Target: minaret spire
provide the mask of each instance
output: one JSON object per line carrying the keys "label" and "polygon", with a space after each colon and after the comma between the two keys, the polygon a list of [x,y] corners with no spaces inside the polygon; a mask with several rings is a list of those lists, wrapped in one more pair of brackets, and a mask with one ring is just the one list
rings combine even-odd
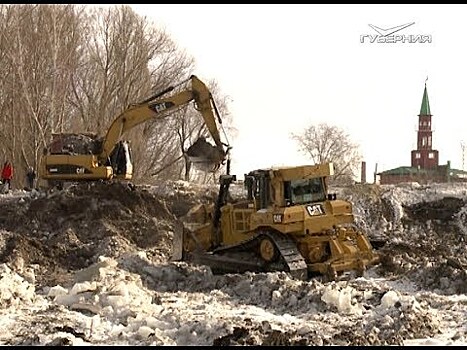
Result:
{"label": "minaret spire", "polygon": [[427,91],[426,83],[428,79],[428,76],[425,81],[425,87],[422,102],[420,111],[419,115],[431,115],[429,101]]}

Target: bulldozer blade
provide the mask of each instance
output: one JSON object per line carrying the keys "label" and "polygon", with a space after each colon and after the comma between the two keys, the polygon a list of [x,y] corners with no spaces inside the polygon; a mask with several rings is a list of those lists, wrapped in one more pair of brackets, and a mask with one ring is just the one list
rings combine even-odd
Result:
{"label": "bulldozer blade", "polygon": [[184,226],[182,222],[178,220],[177,220],[175,224],[173,238],[173,242],[172,255],[170,260],[173,261],[182,261],[183,259],[183,246],[184,230]]}
{"label": "bulldozer blade", "polygon": [[218,170],[223,161],[225,156],[224,152],[207,142],[202,136],[188,148],[186,153],[191,163],[197,168],[201,170],[208,171],[212,172]]}

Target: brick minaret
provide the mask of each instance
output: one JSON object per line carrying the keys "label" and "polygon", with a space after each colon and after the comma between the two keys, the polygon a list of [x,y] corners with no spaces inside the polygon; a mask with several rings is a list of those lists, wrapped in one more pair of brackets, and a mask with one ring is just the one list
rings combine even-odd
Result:
{"label": "brick minaret", "polygon": [[438,167],[438,151],[432,149],[432,130],[431,115],[427,91],[426,82],[419,116],[417,135],[417,149],[411,151],[411,166],[423,169],[432,169]]}

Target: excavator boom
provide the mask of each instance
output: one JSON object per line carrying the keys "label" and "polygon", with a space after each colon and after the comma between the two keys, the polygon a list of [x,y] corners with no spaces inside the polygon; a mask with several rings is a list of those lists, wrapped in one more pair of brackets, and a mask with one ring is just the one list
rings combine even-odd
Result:
{"label": "excavator boom", "polygon": [[[115,147],[115,145],[125,132],[142,123],[153,118],[164,118],[170,112],[188,104],[189,102],[194,101],[196,105],[196,109],[201,113],[205,124],[216,145],[214,148],[202,138],[198,140],[197,146],[191,148],[186,154],[192,158],[194,162],[217,163],[213,165],[219,165],[225,160],[226,154],[215,119],[213,109],[217,112],[211,93],[205,84],[193,74],[189,80],[191,80],[192,89],[182,91],[169,97],[148,99],[138,104],[131,107],[118,116],[112,123],[105,136],[101,153],[99,157],[104,160],[108,158]],[[174,87],[170,87],[164,91],[171,91]],[[156,95],[158,98],[161,94]]]}

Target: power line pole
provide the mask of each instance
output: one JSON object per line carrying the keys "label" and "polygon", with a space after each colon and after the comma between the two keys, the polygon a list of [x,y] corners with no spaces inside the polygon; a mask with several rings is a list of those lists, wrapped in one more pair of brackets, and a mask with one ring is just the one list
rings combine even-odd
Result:
{"label": "power line pole", "polygon": [[462,170],[464,170],[465,153],[465,146],[466,146],[463,140],[460,142],[462,153]]}

